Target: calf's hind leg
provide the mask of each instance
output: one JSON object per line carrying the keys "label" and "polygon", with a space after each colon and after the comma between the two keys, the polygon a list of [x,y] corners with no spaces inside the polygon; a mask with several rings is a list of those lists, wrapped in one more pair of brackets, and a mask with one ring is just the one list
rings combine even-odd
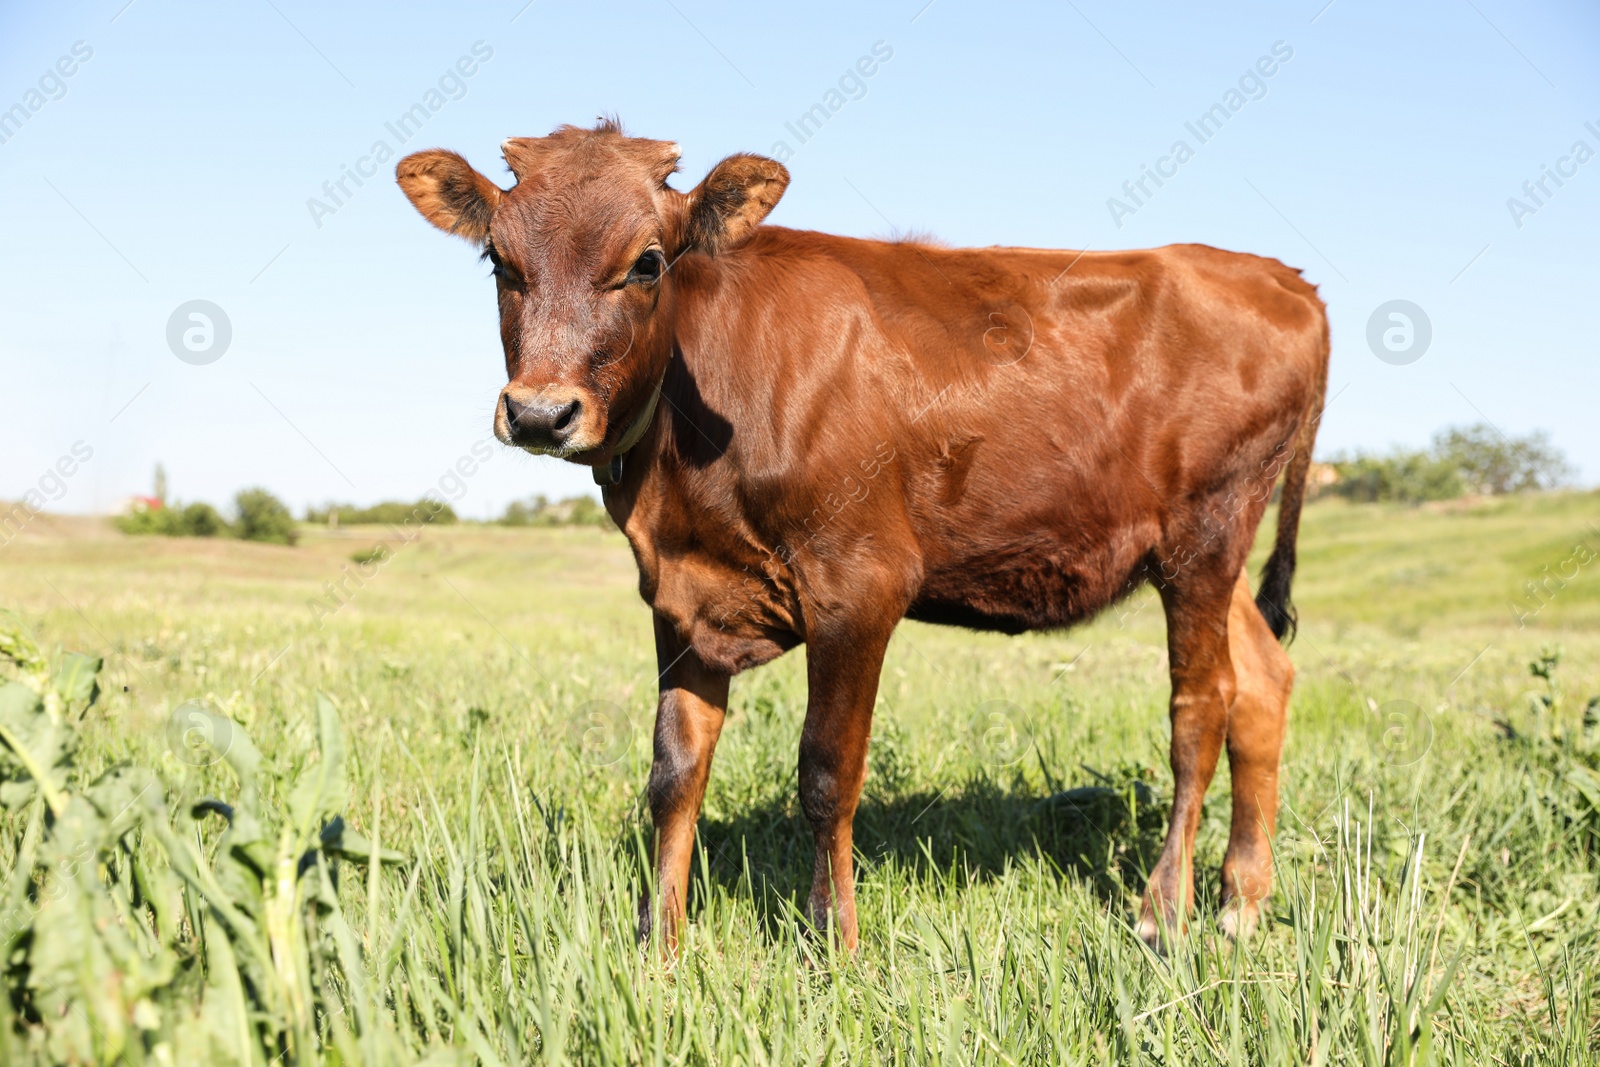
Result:
{"label": "calf's hind leg", "polygon": [[1174,777],[1174,797],[1167,839],[1147,885],[1137,927],[1140,937],[1159,950],[1164,940],[1182,934],[1193,899],[1193,850],[1205,794],[1214,773],[1228,729],[1228,715],[1235,691],[1234,671],[1229,652],[1228,624],[1234,569],[1216,565],[1202,570],[1197,568],[1183,575],[1181,584],[1169,584],[1160,590],[1167,619],[1170,676],[1172,680],[1170,761]]}
{"label": "calf's hind leg", "polygon": [[1235,679],[1235,695],[1229,710],[1227,744],[1232,784],[1232,817],[1229,842],[1222,869],[1222,929],[1231,937],[1249,936],[1259,922],[1261,904],[1270,896],[1272,879],[1271,843],[1277,814],[1279,761],[1285,732],[1287,704],[1294,677],[1293,666],[1254,602],[1245,572],[1241,572],[1234,588],[1228,619],[1228,642]]}

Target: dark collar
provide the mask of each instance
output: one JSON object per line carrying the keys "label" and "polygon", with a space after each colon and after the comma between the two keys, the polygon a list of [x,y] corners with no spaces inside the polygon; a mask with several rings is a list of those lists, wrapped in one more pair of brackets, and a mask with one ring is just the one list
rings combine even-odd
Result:
{"label": "dark collar", "polygon": [[664,372],[646,404],[630,424],[615,448],[609,463],[592,467],[595,484],[603,487],[617,484],[621,479],[624,454],[632,449],[641,439],[651,423],[659,402],[665,377]]}

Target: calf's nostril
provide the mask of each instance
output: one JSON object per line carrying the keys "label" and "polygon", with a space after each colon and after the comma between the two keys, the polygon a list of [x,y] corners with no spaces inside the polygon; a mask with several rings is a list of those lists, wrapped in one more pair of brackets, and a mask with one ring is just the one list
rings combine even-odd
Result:
{"label": "calf's nostril", "polygon": [[505,412],[510,429],[514,434],[518,429],[519,418],[528,410],[523,406],[519,404],[508,395],[503,397]]}
{"label": "calf's nostril", "polygon": [[560,410],[553,424],[553,430],[557,433],[565,432],[576,419],[578,414],[581,409],[581,405],[578,401],[574,400]]}

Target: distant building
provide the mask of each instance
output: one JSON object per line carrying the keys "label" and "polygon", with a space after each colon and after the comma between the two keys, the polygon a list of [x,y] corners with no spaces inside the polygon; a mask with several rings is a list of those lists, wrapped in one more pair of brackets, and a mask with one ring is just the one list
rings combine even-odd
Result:
{"label": "distant building", "polygon": [[1315,498],[1332,489],[1341,479],[1336,465],[1329,463],[1312,462],[1308,472],[1308,494],[1309,498]]}

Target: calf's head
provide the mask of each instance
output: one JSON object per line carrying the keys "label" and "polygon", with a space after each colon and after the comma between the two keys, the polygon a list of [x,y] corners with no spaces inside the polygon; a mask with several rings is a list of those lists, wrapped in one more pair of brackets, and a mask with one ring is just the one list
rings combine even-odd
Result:
{"label": "calf's head", "polygon": [[677,168],[678,147],[670,142],[627,137],[610,121],[591,130],[565,126],[544,138],[509,138],[501,147],[516,184],[503,190],[453,152],[435,149],[407,156],[397,166],[397,182],[427,221],[480,247],[493,265],[508,380],[493,416],[496,436],[505,444],[586,463],[605,463],[633,422],[646,412],[673,350],[673,263],[687,251],[715,255],[744,241],[776,204],[790,179],[783,165],[761,156],[737,155],[724,159],[692,192],[678,192],[666,183]]}

